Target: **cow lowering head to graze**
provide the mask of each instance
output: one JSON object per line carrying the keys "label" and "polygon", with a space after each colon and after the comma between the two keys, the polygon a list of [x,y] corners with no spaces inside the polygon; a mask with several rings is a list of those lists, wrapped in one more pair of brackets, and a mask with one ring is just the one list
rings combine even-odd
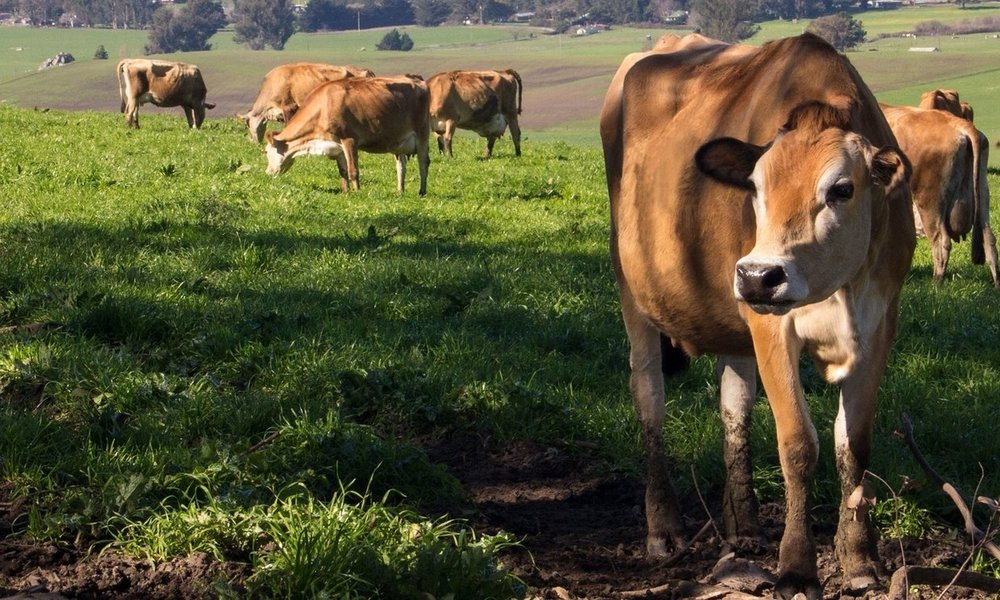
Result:
{"label": "cow lowering head to graze", "polygon": [[813,600],[821,597],[810,518],[812,483],[819,448],[799,374],[800,354],[808,351],[826,381],[840,385],[840,404],[834,427],[835,450],[842,494],[835,545],[846,585],[855,589],[876,585],[879,570],[875,531],[864,511],[847,502],[861,483],[870,455],[876,394],[895,333],[900,290],[916,245],[906,162],[873,96],[849,62],[822,39],[808,34],[752,47],[728,45],[702,37],[664,38],[653,51],[626,57],[607,92],[600,124],[611,207],[610,247],[630,349],[631,391],[642,426],[647,465],[647,552],[652,556],[666,556],[671,542],[680,550],[688,543],[663,448],[664,374],[679,354],[716,353],[727,477],[722,505],[728,538],[758,539],[757,506],[752,486],[749,428],[758,371],[774,416],[786,495],[785,530],[781,541],[775,597],[788,598],[800,592]]}
{"label": "cow lowering head to graze", "polygon": [[207,89],[198,66],[189,64],[147,59],[124,59],[118,63],[116,71],[121,99],[121,110],[126,116],[127,124],[132,127],[139,128],[138,109],[142,104],[151,103],[159,107],[182,106],[189,127],[199,129],[205,119],[205,110],[214,108],[215,104],[206,102]]}
{"label": "cow lowering head to graze", "polygon": [[420,175],[420,196],[425,194],[429,161],[428,145],[429,133],[428,116],[429,96],[425,82],[419,76],[407,75],[396,77],[349,78],[323,84],[311,93],[281,132],[266,132],[267,173],[273,175],[285,172],[299,155],[321,155],[336,160],[341,177],[342,190],[347,192],[349,182],[355,191],[359,188],[358,151],[395,154],[397,167],[397,191],[403,192],[407,157],[416,153]]}
{"label": "cow lowering head to graze", "polygon": [[349,77],[373,77],[374,73],[367,69],[349,66],[339,66],[316,63],[296,63],[277,66],[265,75],[259,92],[251,109],[245,114],[238,115],[248,126],[251,138],[258,143],[262,141],[268,121],[282,121],[287,123],[307,97],[315,88],[324,83]]}
{"label": "cow lowering head to graze", "polygon": [[431,98],[431,129],[438,137],[438,150],[452,156],[452,140],[456,129],[465,129],[474,131],[488,140],[485,155],[490,158],[496,140],[500,138],[508,127],[515,147],[515,156],[521,156],[520,138],[521,134],[517,116],[521,113],[521,102],[523,86],[520,75],[514,70],[509,69],[504,71],[470,71],[456,70],[439,73],[430,77],[427,82]]}
{"label": "cow lowering head to graze", "polygon": [[913,172],[910,180],[916,221],[929,241],[933,256],[933,278],[943,282],[953,241],[959,241],[971,233],[972,263],[977,264],[988,263],[994,287],[999,287],[996,240],[990,224],[989,189],[987,178],[989,144],[984,134],[975,128],[972,122],[945,110],[883,105],[882,109],[901,148],[911,161]]}

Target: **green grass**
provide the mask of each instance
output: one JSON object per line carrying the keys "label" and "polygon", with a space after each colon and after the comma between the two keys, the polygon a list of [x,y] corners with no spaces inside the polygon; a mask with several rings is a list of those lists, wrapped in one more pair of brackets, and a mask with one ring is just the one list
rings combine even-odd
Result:
{"label": "green grass", "polygon": [[[362,191],[343,195],[331,161],[304,158],[279,179],[265,176],[263,155],[234,120],[211,119],[202,132],[187,132],[179,115],[143,112],[143,130],[127,131],[118,113],[35,111],[0,105],[0,128],[7,133],[0,167],[6,209],[0,213],[0,327],[12,328],[0,334],[0,476],[14,498],[29,498],[32,509],[14,523],[15,536],[120,545],[137,554],[159,557],[198,549],[253,564],[261,591],[294,598],[344,574],[308,573],[319,557],[376,551],[362,544],[347,551],[329,539],[332,515],[345,505],[387,516],[378,551],[398,558],[377,574],[347,570],[346,579],[363,580],[389,597],[404,584],[439,597],[449,591],[433,587],[443,570],[466,564],[464,590],[522,589],[495,561],[495,552],[511,540],[476,536],[458,522],[418,516],[461,504],[461,486],[421,451],[419,443],[455,430],[499,438],[598,442],[612,468],[639,473],[639,433],[627,391],[627,352],[607,250],[607,204],[601,151],[567,129],[564,134],[580,146],[529,132],[520,160],[504,138],[491,161],[481,159],[482,141],[469,134],[456,137],[456,160],[434,156],[426,199],[416,196],[416,169],[410,168],[407,194],[398,196],[391,156],[362,155]],[[968,242],[956,244],[946,283],[932,284],[929,249],[922,240],[903,297],[899,338],[882,388],[872,469],[892,484],[922,474],[894,433],[902,413],[912,416],[921,448],[941,473],[970,491],[985,471],[980,494],[995,496],[1000,488],[1000,441],[995,434],[994,402],[1000,392],[1000,295],[989,286],[987,271],[969,262]],[[704,357],[668,387],[668,446],[686,490],[692,464],[705,494],[718,494],[723,470],[712,362]],[[821,504],[837,500],[831,431],[837,396],[805,365],[806,390],[822,444],[817,493]],[[944,495],[927,489],[903,495],[902,509],[880,513],[886,533],[924,528],[924,515],[955,521]],[[770,412],[762,400],[755,408],[755,476],[764,499],[782,494]],[[635,30],[594,37],[609,53],[634,42]],[[404,533],[427,530],[425,549]],[[996,196],[1000,179],[994,171],[989,182]]]}

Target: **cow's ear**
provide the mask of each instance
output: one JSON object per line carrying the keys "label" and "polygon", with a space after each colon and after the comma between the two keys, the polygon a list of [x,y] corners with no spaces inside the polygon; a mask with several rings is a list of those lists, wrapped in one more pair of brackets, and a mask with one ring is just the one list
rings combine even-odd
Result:
{"label": "cow's ear", "polygon": [[716,181],[751,191],[755,188],[750,178],[756,163],[765,151],[766,147],[757,146],[729,137],[713,140],[701,146],[695,156],[696,165],[701,172]]}
{"label": "cow's ear", "polygon": [[910,162],[902,151],[892,146],[887,146],[878,150],[872,158],[871,171],[873,181],[878,185],[883,187],[887,196],[891,195],[903,186],[908,186],[912,170]]}

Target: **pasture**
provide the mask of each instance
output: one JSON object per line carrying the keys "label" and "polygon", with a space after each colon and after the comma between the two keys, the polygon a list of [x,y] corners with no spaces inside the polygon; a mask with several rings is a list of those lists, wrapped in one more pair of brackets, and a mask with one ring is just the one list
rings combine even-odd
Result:
{"label": "pasture", "polygon": [[[249,108],[266,71],[280,63],[314,61],[363,66],[383,75],[405,72],[425,75],[454,68],[515,68],[525,80],[525,108],[522,126],[533,139],[597,147],[597,114],[611,76],[624,55],[647,47],[647,35],[654,38],[671,30],[618,28],[592,36],[546,35],[542,29],[519,25],[405,28],[416,43],[413,51],[403,53],[374,51],[385,30],[370,30],[293,35],[283,51],[248,52],[234,45],[231,31],[222,30],[212,38],[212,52],[184,53],[162,57],[200,65],[209,88],[209,100],[219,105],[208,118],[228,118]],[[916,105],[921,92],[938,87],[956,88],[976,109],[976,124],[992,140],[1000,139],[1000,105],[994,101],[1000,89],[996,56],[1000,55],[1000,41],[980,34],[918,38],[877,38],[881,35],[912,30],[917,22],[935,20],[954,25],[966,19],[1000,15],[1000,3],[982,3],[974,10],[962,10],[952,5],[857,13],[872,40],[848,55],[880,100],[891,103]],[[140,56],[146,40],[145,32],[117,30],[36,30],[4,26],[0,31],[0,101],[20,106],[74,110],[117,111],[119,104],[113,65],[120,58]],[[809,22],[767,21],[750,43],[801,33]],[[42,74],[34,71],[43,59],[68,50],[78,62]],[[109,53],[109,61],[92,60],[97,44],[103,44]],[[912,46],[939,46],[939,53],[909,52]],[[146,105],[141,112],[171,111]],[[996,151],[989,164],[1000,165]]]}
{"label": "pasture", "polygon": [[[212,100],[245,110],[263,73],[274,64],[308,58],[420,73],[464,66],[516,67],[525,77],[524,156],[515,160],[508,137],[498,141],[493,160],[480,159],[484,142],[468,132],[458,133],[453,161],[433,155],[426,199],[417,197],[413,167],[404,196],[395,195],[392,157],[361,154],[362,191],[343,195],[331,161],[304,158],[278,179],[265,176],[262,152],[221,106],[200,132],[186,131],[179,109],[141,108],[143,130],[126,131],[113,85],[112,62],[86,60],[52,72],[0,81],[0,117],[5,143],[0,159],[0,380],[0,517],[5,557],[53,544],[112,549],[158,561],[199,552],[243,569],[233,586],[221,570],[199,582],[223,598],[247,593],[283,597],[513,597],[560,584],[599,596],[616,568],[615,591],[649,582],[656,568],[627,566],[641,543],[639,431],[628,394],[626,345],[607,253],[607,198],[592,102],[598,102],[622,54],[642,47],[644,30],[618,30],[583,39],[517,36],[504,27],[410,32],[438,45],[404,56],[373,53],[374,32],[294,37],[285,53],[218,51],[178,57],[203,65]],[[912,418],[918,443],[933,466],[969,494],[1000,495],[1000,449],[994,408],[1000,392],[1000,298],[983,267],[970,265],[968,243],[956,243],[945,284],[933,284],[927,243],[921,240],[902,299],[900,332],[881,391],[872,470],[893,488],[878,487],[877,521],[885,537],[939,537],[960,522],[949,500],[932,485],[903,491],[903,477],[926,479],[895,432],[904,413]],[[687,504],[717,506],[723,473],[712,361],[701,357],[690,372],[669,382],[666,439]],[[831,430],[837,394],[806,366],[806,390],[822,444],[816,510],[821,532],[837,493]],[[783,494],[770,412],[761,398],[754,413],[755,484],[765,503]],[[931,71],[907,81],[889,59],[918,60],[902,47],[853,53],[851,59],[895,82],[879,96],[938,85]],[[971,60],[959,66],[934,63],[934,72],[989,85],[988,64]],[[2,571],[0,592],[25,588],[27,567]],[[976,103],[977,90],[959,88],[988,124],[993,104]],[[576,522],[575,536],[558,536],[554,515]],[[967,40],[962,56],[985,55],[980,38]],[[554,466],[573,467],[577,485],[555,490],[568,475]],[[975,567],[996,574],[997,564],[977,556]],[[991,191],[1000,194],[1000,174],[990,172]],[[55,85],[69,101],[41,94]],[[593,509],[602,488],[613,501]],[[606,577],[587,582],[582,574],[596,569]]]}

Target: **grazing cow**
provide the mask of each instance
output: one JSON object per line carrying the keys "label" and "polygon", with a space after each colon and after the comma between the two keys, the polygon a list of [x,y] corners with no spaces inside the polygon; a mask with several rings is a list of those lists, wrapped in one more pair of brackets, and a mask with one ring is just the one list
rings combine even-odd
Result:
{"label": "grazing cow", "polygon": [[812,482],[819,447],[799,376],[799,355],[809,352],[825,380],[840,385],[840,405],[834,428],[835,450],[842,493],[836,544],[846,586],[860,590],[877,583],[876,533],[864,509],[848,499],[861,483],[870,453],[876,394],[895,333],[900,291],[916,246],[906,158],[900,151],[873,95],[847,60],[819,37],[807,34],[754,47],[729,46],[700,36],[662,39],[653,51],[626,57],[607,92],[600,123],[611,209],[610,247],[630,349],[630,387],[642,427],[647,465],[647,554],[666,556],[670,541],[680,550],[688,544],[663,448],[664,376],[690,354],[717,354],[727,478],[722,506],[728,537],[756,539],[759,532],[749,453],[750,410],[755,397],[757,368],[773,413],[786,494],[785,529],[780,547],[775,596],[788,599],[800,591],[813,600],[821,597],[814,540],[809,525]]}
{"label": "grazing cow", "polygon": [[520,75],[516,71],[509,69],[504,71],[467,71],[457,70],[439,73],[430,77],[427,82],[431,97],[431,128],[438,136],[438,150],[452,156],[452,141],[456,128],[471,130],[488,139],[485,156],[490,157],[496,140],[502,136],[505,129],[509,126],[517,157],[521,155],[520,139],[521,131],[518,122],[520,112],[523,86]]}
{"label": "grazing cow", "polygon": [[251,109],[245,114],[237,116],[248,125],[251,138],[261,143],[268,121],[282,121],[287,123],[307,97],[320,84],[349,77],[371,77],[375,74],[370,70],[356,67],[331,65],[315,63],[294,63],[275,67],[265,75],[259,92]]}
{"label": "grazing cow", "polygon": [[142,59],[125,59],[119,62],[116,70],[121,100],[121,112],[125,113],[128,125],[139,129],[138,108],[147,102],[159,107],[182,106],[190,128],[199,129],[204,120],[206,109],[214,108],[215,104],[206,102],[207,89],[199,69],[196,65],[158,60]]}
{"label": "grazing cow", "polygon": [[429,157],[428,148],[429,130],[428,117],[429,95],[425,82],[418,76],[347,78],[323,84],[311,94],[281,132],[268,131],[266,135],[267,174],[276,175],[287,170],[298,155],[318,155],[327,156],[337,161],[343,191],[347,191],[349,181],[354,190],[359,189],[358,151],[395,154],[397,167],[397,190],[403,193],[407,157],[416,153],[420,175],[420,195],[425,195]]}
{"label": "grazing cow", "polygon": [[919,104],[919,108],[944,110],[954,115],[972,122],[974,119],[974,112],[972,107],[968,102],[961,101],[957,91],[945,89],[937,89],[923,93]]}
{"label": "grazing cow", "polygon": [[902,149],[911,162],[913,171],[910,183],[912,191],[916,221],[921,227],[931,246],[933,258],[933,276],[936,281],[943,281],[949,259],[952,242],[961,240],[971,232],[972,260],[974,264],[988,263],[994,286],[999,288],[996,240],[990,224],[987,172],[989,144],[985,137],[971,122],[943,110],[883,105],[882,109]]}

